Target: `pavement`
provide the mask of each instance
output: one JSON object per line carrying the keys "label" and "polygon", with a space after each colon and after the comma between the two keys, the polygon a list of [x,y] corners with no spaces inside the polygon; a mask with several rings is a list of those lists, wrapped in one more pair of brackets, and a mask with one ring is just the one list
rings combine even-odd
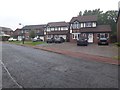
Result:
{"label": "pavement", "polygon": [[3,67],[2,73],[3,77],[2,78],[3,85],[1,86],[4,88],[18,88],[16,87],[23,88],[70,88],[118,88],[118,70],[119,66],[115,65],[108,64],[106,63],[102,63],[88,59],[77,58],[61,54],[59,54],[42,50],[40,49],[35,49],[28,46],[25,47],[17,45],[3,43],[2,46],[2,69]]}

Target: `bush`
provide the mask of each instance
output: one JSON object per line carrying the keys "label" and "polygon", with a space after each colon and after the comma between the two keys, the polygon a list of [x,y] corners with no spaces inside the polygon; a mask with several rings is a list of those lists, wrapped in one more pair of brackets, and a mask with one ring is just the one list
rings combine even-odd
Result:
{"label": "bush", "polygon": [[117,45],[119,48],[120,46],[120,42],[118,42],[114,44]]}

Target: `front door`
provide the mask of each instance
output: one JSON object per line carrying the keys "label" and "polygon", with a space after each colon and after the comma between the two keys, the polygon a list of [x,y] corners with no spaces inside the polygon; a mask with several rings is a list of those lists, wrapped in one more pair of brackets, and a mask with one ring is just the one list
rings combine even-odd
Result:
{"label": "front door", "polygon": [[88,36],[88,43],[93,43],[93,33],[89,33]]}

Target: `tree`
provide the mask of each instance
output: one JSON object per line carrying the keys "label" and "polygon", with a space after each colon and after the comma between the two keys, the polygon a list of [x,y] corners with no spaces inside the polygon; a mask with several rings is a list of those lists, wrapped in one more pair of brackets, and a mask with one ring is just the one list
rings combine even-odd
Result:
{"label": "tree", "polygon": [[35,36],[35,32],[32,30],[30,33],[30,38],[34,38]]}
{"label": "tree", "polygon": [[79,16],[82,16],[82,11],[80,11],[79,14]]}

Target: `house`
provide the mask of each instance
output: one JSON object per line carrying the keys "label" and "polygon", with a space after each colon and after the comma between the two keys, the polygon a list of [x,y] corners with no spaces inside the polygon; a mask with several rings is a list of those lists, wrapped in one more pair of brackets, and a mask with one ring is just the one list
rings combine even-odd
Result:
{"label": "house", "polygon": [[22,32],[22,30],[18,28],[14,31],[13,36],[13,37],[19,39],[17,40],[22,40],[22,35],[23,37],[21,30]]}
{"label": "house", "polygon": [[70,22],[70,42],[76,42],[77,38],[78,40],[80,36],[84,36],[84,37],[88,38],[88,42],[91,43],[97,43],[99,38],[101,37],[105,37],[109,39],[110,34],[111,30],[110,26],[108,25],[98,25],[97,20],[97,16],[95,15],[91,15],[89,16],[81,16],[73,17]]}
{"label": "house", "polygon": [[64,21],[60,21],[62,22],[51,22],[46,25],[45,33],[46,37],[45,36],[46,40],[51,38],[55,38],[62,37],[67,41],[69,40],[69,23]]}
{"label": "house", "polygon": [[[0,27],[0,42],[1,40],[4,41],[8,40],[8,38],[10,38],[13,34],[13,30],[9,28],[5,27]],[[2,38],[1,39],[1,37],[2,37]]]}
{"label": "house", "polygon": [[117,42],[120,42],[120,2],[119,0],[118,8],[119,10],[117,20]]}
{"label": "house", "polygon": [[24,34],[26,40],[30,40],[30,35],[31,31],[34,31],[35,33],[36,38],[37,37],[41,37],[39,38],[42,39],[44,42],[44,30],[46,26],[45,24],[41,25],[28,25],[24,26],[21,30],[21,33],[25,33]]}
{"label": "house", "polygon": [[0,35],[5,35],[12,36],[13,34],[13,30],[10,28],[4,27],[0,27]]}

